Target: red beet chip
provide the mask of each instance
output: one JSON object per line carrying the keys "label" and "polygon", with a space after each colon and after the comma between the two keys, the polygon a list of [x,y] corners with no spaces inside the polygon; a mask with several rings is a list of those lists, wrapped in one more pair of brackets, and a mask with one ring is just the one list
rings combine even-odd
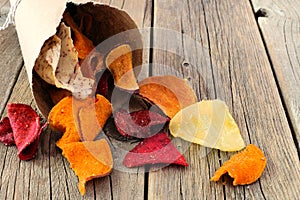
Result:
{"label": "red beet chip", "polygon": [[122,163],[127,167],[133,167],[142,166],[148,164],[175,164],[185,166],[189,166],[185,159],[183,155],[178,151],[169,138],[166,133],[161,132],[153,136],[145,139],[141,142],[129,152],[126,155]]}
{"label": "red beet chip", "polygon": [[128,113],[124,110],[120,110],[114,113],[114,121],[117,128],[117,129],[121,135],[126,136],[132,136],[138,138],[147,138],[156,134],[163,128],[165,123],[169,122],[169,118],[163,116],[157,113],[147,110],[143,110],[130,113]]}
{"label": "red beet chip", "polygon": [[18,150],[18,155],[21,160],[27,160],[32,159],[35,155],[37,150],[38,142],[39,137],[42,130],[46,124],[42,127],[40,125],[40,118],[34,110],[29,106],[24,104],[10,103],[8,106],[8,116],[13,132],[14,139]]}
{"label": "red beet chip", "polygon": [[0,122],[0,141],[6,145],[8,146],[11,145],[15,144],[14,138],[13,136],[13,132],[11,127],[10,122],[8,117],[3,118]]}
{"label": "red beet chip", "polygon": [[96,91],[96,94],[100,94],[108,99],[109,99],[109,82],[110,80],[108,79],[112,78],[112,76],[109,70],[107,68],[105,71],[100,73],[100,75]]}

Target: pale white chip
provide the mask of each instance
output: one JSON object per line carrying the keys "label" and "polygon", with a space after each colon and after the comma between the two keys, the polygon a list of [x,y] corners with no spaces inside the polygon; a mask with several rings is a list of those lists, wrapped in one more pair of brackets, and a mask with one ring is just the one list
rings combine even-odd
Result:
{"label": "pale white chip", "polygon": [[54,35],[45,42],[41,50],[40,54],[35,63],[34,69],[41,78],[48,83],[56,86],[56,82],[55,71],[59,61],[60,56],[61,44],[61,40],[55,35]]}
{"label": "pale white chip", "polygon": [[66,89],[72,92],[72,95],[76,98],[83,99],[89,96],[92,92],[92,88],[94,84],[94,80],[83,76],[79,65],[78,58],[78,53],[73,45],[73,41],[71,37],[71,29],[63,23],[61,23],[58,30],[57,35],[55,35],[46,41],[37,60],[34,68],[41,78],[48,83],[54,85],[59,88]]}

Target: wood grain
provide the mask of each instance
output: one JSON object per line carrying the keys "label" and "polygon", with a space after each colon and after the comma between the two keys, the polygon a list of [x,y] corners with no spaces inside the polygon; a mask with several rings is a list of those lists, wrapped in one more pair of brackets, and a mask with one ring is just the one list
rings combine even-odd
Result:
{"label": "wood grain", "polygon": [[[163,168],[151,168],[149,174],[141,168],[129,172],[124,169],[114,170],[111,175],[88,182],[86,195],[82,198],[77,188],[77,178],[55,143],[62,135],[47,129],[41,136],[37,157],[29,162],[20,161],[15,147],[7,147],[0,143],[0,199],[155,199],[298,199],[300,192],[300,170],[299,155],[299,115],[300,111],[299,76],[299,2],[291,0],[286,1],[280,0],[252,1],[240,0],[227,1],[213,0],[152,0],[101,0],[99,1],[126,10],[141,29],[153,25],[156,29],[151,30],[147,29],[144,35],[144,65],[140,79],[147,76],[172,74],[187,79],[197,94],[199,100],[217,98],[225,101],[240,128],[242,136],[247,144],[252,143],[260,147],[268,158],[267,167],[261,178],[253,185],[233,187],[229,178],[225,176],[222,181],[215,183],[209,181],[216,169],[235,153],[225,153],[185,142],[177,138],[172,140],[175,145],[185,156],[190,165],[186,167],[170,166]],[[7,30],[0,32],[0,65],[1,69],[0,104],[1,117],[6,116],[6,102],[20,102],[32,105],[36,109],[29,85],[14,27],[10,26]],[[8,0],[0,0],[0,26],[9,8]],[[262,8],[266,9],[267,17],[259,17],[257,25],[254,12]],[[152,60],[151,67],[147,64]],[[153,49],[148,48],[153,44]]]}
{"label": "wood grain", "polygon": [[9,0],[1,0],[0,3],[0,26],[2,26],[5,21],[5,20],[10,8],[10,5]]}
{"label": "wood grain", "polygon": [[13,26],[10,26],[9,28],[5,30],[0,32],[0,53],[1,51],[0,67],[2,71],[0,74],[1,83],[3,86],[0,91],[0,110],[2,114],[2,112],[11,93],[11,89],[13,88],[15,83],[16,83],[18,75],[23,64],[23,60],[21,55],[21,51],[19,45],[17,37],[16,32]]}
{"label": "wood grain", "polygon": [[[158,199],[172,197],[176,199],[205,199],[218,198],[272,199],[283,196],[289,199],[296,199],[299,195],[300,191],[298,187],[300,180],[299,159],[294,141],[273,75],[272,71],[255,19],[250,3],[246,1],[178,1],[154,1],[154,26],[168,28],[187,34],[201,44],[197,46],[189,42],[184,42],[188,39],[175,36],[171,42],[170,35],[161,36],[154,33],[154,44],[164,45],[167,49],[174,48],[176,55],[159,50],[153,50],[153,62],[172,68],[172,70],[166,70],[166,67],[153,67],[153,75],[171,73],[180,74],[189,79],[196,90],[199,98],[217,98],[225,101],[241,129],[241,134],[247,143],[252,143],[260,147],[266,155],[268,159],[267,167],[261,179],[257,182],[249,186],[232,187],[229,180],[225,179],[224,185],[220,183],[210,183],[209,179],[220,164],[227,160],[232,153],[225,153],[212,150],[204,159],[196,154],[204,155],[205,150],[201,147],[192,145],[185,155],[190,163],[190,167],[186,169],[166,168],[149,174],[149,184],[148,195],[149,199]],[[210,53],[203,53],[207,47]],[[181,64],[187,60],[189,65]],[[190,66],[185,69],[181,66]]]}
{"label": "wood grain", "polygon": [[295,133],[295,140],[297,141],[298,155],[300,151],[300,29],[299,31],[300,23],[299,17],[300,15],[300,2],[292,0],[285,1],[279,0],[268,0],[264,1],[252,0],[253,5],[255,10],[258,15],[258,23],[263,35],[268,51],[280,90]]}
{"label": "wood grain", "polygon": [[[62,157],[61,152],[54,144],[61,136],[59,133],[53,132],[48,129],[41,137],[39,148],[36,159],[28,162],[20,161],[15,147],[6,147],[1,143],[0,153],[1,157],[0,162],[1,175],[0,180],[0,199],[43,199],[47,197],[55,199],[123,199],[143,199],[144,193],[144,173],[129,173],[125,171],[115,171],[109,176],[91,181],[87,183],[87,191],[84,197],[81,196],[77,188],[77,177],[71,169],[67,160]],[[29,85],[26,72],[24,67],[22,68],[23,62],[16,34],[14,28],[10,28],[0,33],[1,66],[4,72],[0,76],[5,86],[1,87],[1,108],[4,117],[6,114],[5,106],[7,102],[21,102],[35,106]],[[122,8],[125,10],[130,9],[130,12],[140,27],[145,27],[150,26],[151,20],[148,15],[151,13],[151,5],[148,5],[149,1],[141,1],[137,4],[131,1],[113,1],[115,7]],[[150,59],[146,51],[144,54],[146,60]],[[138,10],[131,10],[134,6]],[[147,75],[147,70],[143,73]]]}

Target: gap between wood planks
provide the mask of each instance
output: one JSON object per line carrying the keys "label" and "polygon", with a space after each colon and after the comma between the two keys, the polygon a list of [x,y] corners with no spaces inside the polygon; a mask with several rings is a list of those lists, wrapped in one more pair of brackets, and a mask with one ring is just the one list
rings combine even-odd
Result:
{"label": "gap between wood planks", "polygon": [[[149,76],[152,76],[153,74],[152,68],[153,56],[153,45],[154,35],[153,31],[154,23],[155,10],[154,12],[155,4],[155,0],[152,0],[151,3],[151,20],[150,29],[151,27],[150,34],[150,42],[149,59]],[[144,200],[148,200],[148,196],[149,178],[149,168],[147,167],[145,167],[144,180]],[[149,2],[150,1],[147,1],[147,5]]]}
{"label": "gap between wood planks", "polygon": [[264,36],[260,25],[258,22],[258,18],[261,17],[268,17],[268,12],[263,8],[258,9],[255,13],[255,11],[253,3],[249,0],[249,2],[250,4],[255,17],[256,24],[260,34],[263,44],[267,57],[271,67],[271,69],[276,85],[282,104],[284,110],[286,114],[287,121],[289,125],[294,143],[297,150],[298,157],[300,160],[300,155],[299,142],[297,139],[296,133],[294,129],[293,130],[293,125],[290,114],[289,114],[286,102],[285,101],[283,96],[283,92],[280,86],[280,84],[275,71],[273,62],[271,58],[270,53],[267,47],[266,41]]}

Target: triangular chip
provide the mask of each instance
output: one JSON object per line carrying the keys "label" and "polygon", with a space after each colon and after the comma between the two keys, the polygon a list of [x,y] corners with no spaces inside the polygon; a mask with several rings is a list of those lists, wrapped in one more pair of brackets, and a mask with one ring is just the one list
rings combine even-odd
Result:
{"label": "triangular chip", "polygon": [[161,132],[153,136],[145,139],[141,142],[128,153],[126,155],[122,163],[127,167],[134,167],[141,166],[149,164],[175,164],[185,166],[189,166],[185,159],[176,148],[171,141],[165,132]]}
{"label": "triangular chip", "polygon": [[31,159],[35,156],[37,149],[39,136],[44,126],[42,128],[40,125],[40,118],[34,110],[29,106],[24,104],[10,103],[7,105],[8,109],[8,116],[13,132],[15,143],[17,147],[18,151],[18,155],[21,160],[27,160]]}
{"label": "triangular chip", "polygon": [[236,151],[240,150],[246,146],[240,134],[240,131],[235,121],[231,115],[226,105],[223,101],[217,100],[205,100],[194,104],[183,109],[174,116],[171,120],[169,125],[170,133],[175,137],[179,137],[185,140],[202,145],[207,147],[219,149],[223,151]]}
{"label": "triangular chip", "polygon": [[83,142],[84,141],[90,141],[94,140],[96,136],[97,136],[104,126],[108,118],[111,116],[112,112],[112,108],[110,103],[106,98],[101,95],[96,95],[96,100],[95,104],[91,104],[85,107],[82,107],[79,111],[79,116],[80,130]]}
{"label": "triangular chip", "polygon": [[262,174],[266,166],[267,159],[263,153],[259,148],[252,144],[249,144],[246,148],[246,149],[239,153],[234,155],[219,168],[211,179],[211,181],[218,181],[221,177],[223,175],[227,173],[228,173],[228,175],[234,179],[233,181],[233,185],[241,185],[250,184],[256,181]]}
{"label": "triangular chip", "polygon": [[147,110],[142,110],[129,113],[124,110],[119,110],[114,113],[114,121],[117,129],[121,135],[129,137],[143,138],[147,138],[154,135],[163,129],[164,125],[169,121],[169,118],[163,116],[157,113]]}
{"label": "triangular chip", "polygon": [[178,111],[196,102],[197,102],[197,98],[192,88],[188,84],[186,80],[178,78],[174,76],[168,76],[157,76],[149,77],[139,82],[140,94],[141,96],[145,97],[162,109],[162,110],[168,117],[173,118]]}
{"label": "triangular chip", "polygon": [[57,33],[57,35],[61,40],[61,49],[59,62],[55,73],[57,80],[62,84],[60,85],[56,84],[57,87],[66,89],[70,90],[73,94],[73,96],[79,99],[84,99],[92,93],[92,88],[95,80],[89,78],[83,77],[82,73],[78,64],[78,54],[75,48],[74,49],[73,41],[71,37],[71,32],[70,28],[63,23],[61,23]]}
{"label": "triangular chip", "polygon": [[[58,29],[57,35],[61,40],[61,47],[60,58],[58,64],[56,72],[55,70],[55,75],[57,79],[62,85],[63,86],[70,82],[70,81],[74,76],[74,72],[78,64],[78,53],[74,47],[72,38],[71,37],[71,31],[69,27],[68,27],[63,23],[61,23]],[[59,88],[59,85],[55,85],[58,86]]]}
{"label": "triangular chip", "polygon": [[139,89],[135,75],[133,69],[132,57],[132,53],[131,49],[129,45],[125,44],[126,45],[121,45],[110,51],[106,57],[105,62],[108,69],[109,69],[113,76],[114,80],[114,84],[118,87],[122,89],[130,91],[134,91]]}
{"label": "triangular chip", "polygon": [[8,117],[3,118],[0,122],[0,142],[1,142],[6,145],[8,146],[11,145],[15,144],[14,138],[13,136],[13,132],[11,127],[10,122]]}
{"label": "triangular chip", "polygon": [[106,140],[104,139],[95,141],[75,142],[68,144],[63,147],[62,152],[63,156],[66,157],[69,162],[71,167],[75,173],[78,177],[79,181],[78,186],[80,192],[83,196],[85,193],[85,183],[90,180],[94,178],[101,177],[108,175],[111,171],[113,167],[113,160],[110,148]]}

